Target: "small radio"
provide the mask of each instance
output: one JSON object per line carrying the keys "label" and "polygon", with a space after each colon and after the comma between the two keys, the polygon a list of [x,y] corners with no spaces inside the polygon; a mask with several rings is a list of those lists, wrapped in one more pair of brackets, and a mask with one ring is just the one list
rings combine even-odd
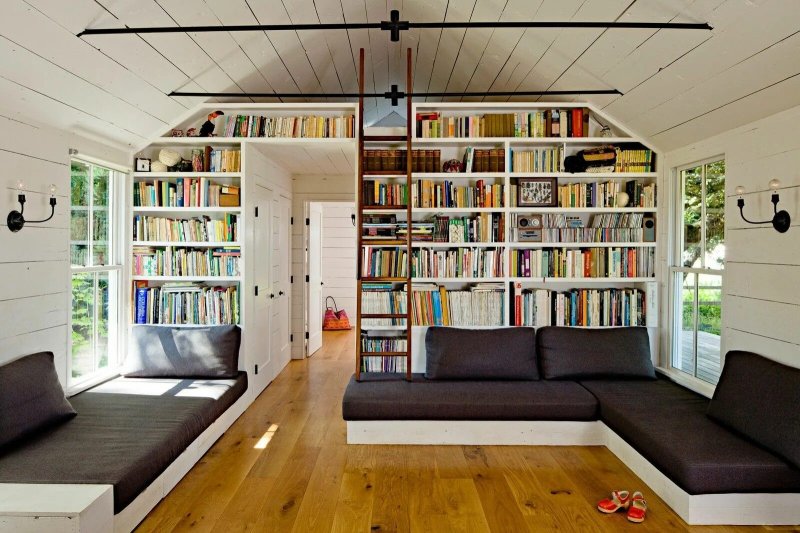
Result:
{"label": "small radio", "polygon": [[542,242],[542,217],[541,213],[536,215],[532,215],[518,216],[516,221],[517,235],[517,240],[520,242]]}
{"label": "small radio", "polygon": [[652,214],[648,214],[643,216],[643,242],[655,242],[656,238],[655,218]]}

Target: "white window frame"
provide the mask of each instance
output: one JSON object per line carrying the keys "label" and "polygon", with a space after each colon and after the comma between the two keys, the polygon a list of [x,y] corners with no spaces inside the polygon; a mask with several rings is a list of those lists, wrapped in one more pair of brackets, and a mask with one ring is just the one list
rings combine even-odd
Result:
{"label": "white window frame", "polygon": [[[676,280],[678,273],[687,273],[715,275],[720,276],[724,288],[725,269],[691,268],[682,266],[683,238],[684,231],[683,220],[683,191],[681,173],[686,170],[722,160],[726,162],[726,178],[727,176],[727,162],[724,154],[718,154],[707,158],[678,166],[672,169],[669,187],[670,201],[669,215],[672,232],[669,240],[667,284],[668,290],[668,322],[667,349],[660,371],[678,383],[709,398],[713,395],[716,385],[673,367],[673,358],[679,333],[676,326],[681,316],[682,308],[678,301]],[[702,253],[701,257],[705,257],[705,223],[701,230],[701,241]],[[703,219],[705,219],[705,183],[702,188],[703,199],[701,205]],[[722,358],[725,352],[724,337],[721,338],[720,353]],[[695,332],[697,328],[697,316],[695,316]]]}
{"label": "white window frame", "polygon": [[[108,258],[112,264],[100,266],[89,266],[83,267],[70,265],[68,300],[69,298],[67,360],[67,395],[73,395],[117,376],[121,362],[122,348],[126,334],[124,327],[125,310],[123,289],[125,285],[124,272],[124,254],[125,230],[124,219],[125,215],[124,194],[128,171],[122,169],[117,165],[93,158],[74,156],[69,160],[90,166],[93,172],[94,167],[102,167],[111,171],[109,189],[110,194],[108,222],[111,226]],[[114,295],[117,304],[114,312],[109,312],[109,326],[113,325],[115,329],[114,342],[109,345],[108,367],[77,379],[72,377],[73,356],[72,351],[72,278],[74,274],[102,272],[116,273],[116,290]],[[93,222],[89,220],[87,226],[90,258],[93,236]],[[90,174],[89,214],[93,205],[93,174]],[[71,183],[70,186],[70,211],[69,216],[71,222]]]}

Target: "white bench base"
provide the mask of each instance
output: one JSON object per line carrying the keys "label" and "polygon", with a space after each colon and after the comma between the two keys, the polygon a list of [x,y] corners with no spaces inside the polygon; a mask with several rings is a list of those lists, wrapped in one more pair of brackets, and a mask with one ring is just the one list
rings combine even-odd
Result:
{"label": "white bench base", "polygon": [[191,443],[177,459],[130,504],[115,516],[113,510],[113,485],[67,484],[0,484],[0,532],[27,533],[63,532],[76,533],[127,533],[133,530],[160,501],[166,496],[245,410],[254,399],[254,394],[247,391],[212,424]]}
{"label": "white bench base", "polygon": [[441,421],[382,420],[378,421],[347,421],[347,444],[465,445],[558,445],[605,446],[623,462],[689,525],[800,525],[800,493],[742,493],[691,495],[679,487],[640,454],[623,439],[601,422],[535,421]]}

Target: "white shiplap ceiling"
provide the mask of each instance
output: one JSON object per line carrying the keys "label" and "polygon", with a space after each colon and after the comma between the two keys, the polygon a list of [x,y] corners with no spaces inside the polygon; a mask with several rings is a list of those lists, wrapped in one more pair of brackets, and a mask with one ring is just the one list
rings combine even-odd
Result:
{"label": "white shiplap ceiling", "polygon": [[[356,67],[359,47],[367,49],[366,90],[382,92],[392,84],[405,85],[404,49],[413,48],[414,91],[473,91],[619,89],[624,96],[573,96],[569,100],[589,100],[662,149],[671,149],[800,104],[800,0],[2,0],[3,14],[0,37],[0,113],[19,120],[29,119],[122,145],[135,147],[162,130],[203,98],[169,97],[170,91],[357,92]],[[390,9],[400,9],[402,19],[417,21],[556,20],[595,21],[710,22],[714,31],[603,29],[416,29],[404,32],[400,43],[390,43],[387,32],[376,30],[123,35],[75,37],[82,29],[102,27],[312,23],[323,22],[376,22],[387,19]],[[387,100],[367,102],[367,121],[375,122],[393,110]]]}

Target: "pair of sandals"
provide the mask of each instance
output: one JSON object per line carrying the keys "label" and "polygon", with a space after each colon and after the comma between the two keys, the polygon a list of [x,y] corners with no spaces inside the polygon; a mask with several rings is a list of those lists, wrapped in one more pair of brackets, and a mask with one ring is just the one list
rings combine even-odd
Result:
{"label": "pair of sandals", "polygon": [[627,519],[632,522],[636,523],[640,523],[644,521],[647,510],[647,504],[642,493],[638,491],[633,492],[632,494],[628,491],[612,491],[611,498],[600,500],[597,507],[600,512],[611,514],[623,509],[627,511]]}

